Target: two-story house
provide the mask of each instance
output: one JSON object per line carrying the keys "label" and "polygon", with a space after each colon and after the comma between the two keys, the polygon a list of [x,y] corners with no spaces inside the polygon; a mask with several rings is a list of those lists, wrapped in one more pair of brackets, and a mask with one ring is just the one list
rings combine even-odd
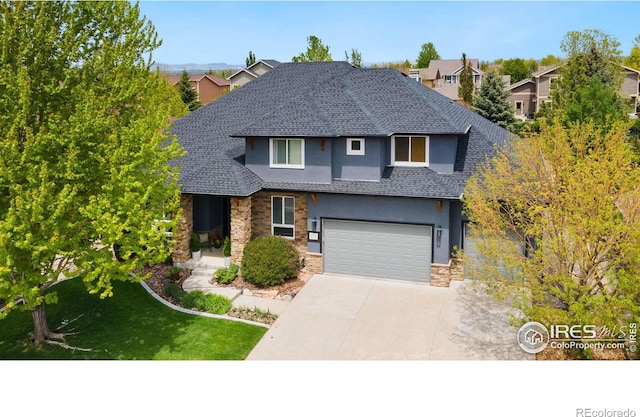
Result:
{"label": "two-story house", "polygon": [[[462,101],[458,94],[458,90],[460,86],[460,74],[463,69],[463,64],[461,59],[447,59],[443,60],[431,60],[427,69],[416,69],[410,70],[409,76],[415,79],[425,85],[434,89],[445,96],[455,101]],[[480,88],[484,72],[479,69],[479,59],[468,59],[467,61],[471,66],[473,73],[473,81],[476,89]]]}
{"label": "two-story house", "polygon": [[[191,74],[189,77],[190,84],[196,91],[199,102],[204,105],[218,98],[228,92],[230,88],[229,82],[209,74]],[[167,75],[165,78],[170,84],[177,88],[177,85],[181,79],[181,75]]]}
{"label": "two-story house", "polygon": [[271,59],[264,59],[255,62],[251,65],[236,72],[227,78],[227,80],[230,84],[230,88],[233,89],[240,87],[264,74],[274,68],[281,64],[279,61]]}
{"label": "two-story house", "polygon": [[461,201],[464,184],[478,164],[486,160],[509,136],[507,131],[438,93],[416,82],[394,69],[372,69],[356,68],[345,62],[282,64],[249,84],[176,121],[172,130],[188,154],[180,160],[183,216],[176,232],[175,261],[185,261],[189,258],[187,240],[192,230],[207,230],[218,227],[231,236],[233,262],[239,262],[245,245],[253,236],[278,235],[294,243],[310,272],[328,272],[428,282],[432,264],[449,264],[454,247],[464,247],[464,222]]}
{"label": "two-story house", "polygon": [[[541,67],[531,78],[524,79],[505,88],[509,93],[508,99],[512,106],[516,117],[524,120],[533,118],[536,113],[539,112],[543,103],[552,103],[551,91],[551,87],[553,83],[560,75],[559,71],[560,65]],[[619,92],[621,96],[629,101],[629,107],[631,112],[640,113],[640,71],[626,66],[620,66],[623,78],[623,81]]]}

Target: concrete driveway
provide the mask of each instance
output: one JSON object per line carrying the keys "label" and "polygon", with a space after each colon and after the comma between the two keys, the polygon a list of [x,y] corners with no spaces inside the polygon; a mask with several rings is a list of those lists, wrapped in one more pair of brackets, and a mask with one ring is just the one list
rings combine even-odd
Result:
{"label": "concrete driveway", "polygon": [[327,274],[313,276],[279,317],[248,357],[249,360],[343,360],[368,359],[393,360],[420,360],[533,359],[533,355],[527,354],[520,349],[516,341],[517,329],[509,326],[505,306],[500,306],[483,294],[476,293],[469,282],[452,281],[450,288],[431,287],[427,284]]}

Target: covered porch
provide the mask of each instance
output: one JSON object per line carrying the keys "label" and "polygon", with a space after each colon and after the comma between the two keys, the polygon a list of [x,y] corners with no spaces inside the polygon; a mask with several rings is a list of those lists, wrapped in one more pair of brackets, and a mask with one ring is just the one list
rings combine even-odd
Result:
{"label": "covered porch", "polygon": [[[189,248],[189,238],[193,232],[201,236],[202,256],[222,259],[222,243],[225,237],[230,235],[231,228],[230,197],[226,196],[187,194],[182,194],[181,199],[181,208],[182,212],[179,220],[177,230],[173,235],[174,245],[172,256],[174,263],[185,263],[191,259],[191,252]],[[216,240],[220,241],[220,247],[216,248]]]}

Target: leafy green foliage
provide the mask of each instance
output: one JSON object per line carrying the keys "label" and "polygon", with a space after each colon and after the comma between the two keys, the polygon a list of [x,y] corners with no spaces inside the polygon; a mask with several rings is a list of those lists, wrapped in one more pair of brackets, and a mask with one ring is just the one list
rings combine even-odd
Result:
{"label": "leafy green foliage", "polygon": [[245,58],[245,63],[247,68],[256,63],[256,58],[253,52],[251,51],[249,51],[249,53],[246,59]]}
{"label": "leafy green foliage", "polygon": [[181,301],[185,308],[194,309],[220,315],[225,314],[232,308],[232,303],[230,299],[221,295],[215,294],[207,294],[199,290],[194,290],[183,295]]}
{"label": "leafy green foliage", "polygon": [[226,257],[230,257],[231,255],[231,242],[229,236],[227,236],[224,238],[223,249],[222,247],[223,256]]}
{"label": "leafy green foliage", "polygon": [[613,89],[606,86],[596,76],[587,80],[584,85],[577,86],[573,92],[571,100],[567,102],[563,110],[565,117],[568,122],[580,121],[584,122],[591,120],[600,126],[607,126],[617,121],[623,121],[628,119],[625,109],[625,104],[619,93]]}
{"label": "leafy green foliage", "polygon": [[188,107],[190,111],[196,110],[197,108],[201,107],[201,103],[198,100],[198,96],[197,92],[190,82],[190,77],[187,71],[183,70],[181,77],[177,85],[177,89],[184,104]]}
{"label": "leafy green foliage", "polygon": [[[568,128],[557,118],[551,126],[542,121],[540,132],[513,141],[469,181],[464,193],[465,211],[473,223],[481,259],[468,260],[479,278],[485,282],[490,293],[501,298],[510,298],[523,313],[522,321],[535,320],[547,325],[553,324],[622,326],[640,320],[640,204],[640,172],[636,163],[636,155],[626,141],[627,124],[618,122],[606,130],[593,123],[571,123]],[[526,249],[526,257],[513,246],[504,246],[507,236],[515,237]],[[510,272],[508,278],[498,267]]]}
{"label": "leafy green foliage", "polygon": [[237,276],[239,271],[239,267],[235,264],[231,264],[228,268],[221,268],[215,271],[216,280],[219,284],[226,285],[230,283],[235,280]]}
{"label": "leafy green foliage", "polygon": [[189,247],[191,252],[197,252],[201,250],[201,245],[199,235],[196,233],[192,233],[190,237],[189,243]]}
{"label": "leafy green foliage", "polygon": [[511,106],[507,99],[508,93],[504,88],[502,78],[496,71],[490,71],[485,76],[479,92],[475,98],[475,102],[473,110],[482,116],[503,127],[508,129],[513,124],[515,120]]}
{"label": "leafy green foliage", "polygon": [[329,51],[330,47],[329,46],[325,46],[319,38],[313,35],[307,37],[308,46],[306,51],[292,58],[292,62],[329,62],[333,60]]}
{"label": "leafy green foliage", "polygon": [[548,55],[541,59],[540,62],[540,66],[548,66],[559,65],[562,63],[562,59],[552,54],[548,54]]}
{"label": "leafy green foliage", "polygon": [[297,278],[299,270],[299,254],[295,248],[291,243],[280,237],[274,236],[261,236],[252,240],[245,245],[242,261],[242,273],[245,280],[260,287],[265,287],[277,285],[289,280]]}
{"label": "leafy green foliage", "polygon": [[362,56],[360,52],[356,49],[351,49],[351,51],[349,55],[345,50],[345,60],[354,66],[360,68],[362,65]]}
{"label": "leafy green foliage", "polygon": [[[132,280],[130,273],[147,264],[164,262],[170,251],[164,232],[175,228],[176,216],[170,223],[156,221],[179,209],[178,169],[168,163],[184,153],[169,133],[170,117],[184,115],[185,109],[174,89],[156,73],[150,71],[151,53],[160,44],[152,24],[140,16],[138,7],[128,2],[106,1],[99,2],[0,2],[0,167],[0,298],[13,301],[22,295],[26,304],[17,305],[10,301],[1,317],[17,309],[41,309],[44,303],[56,302],[55,292],[45,293],[45,287],[73,264],[81,273],[89,291],[107,298],[113,294],[113,280]],[[42,342],[51,332],[35,321],[35,342]],[[121,263],[115,260],[111,247],[120,244]]]}
{"label": "leafy green foliage", "polygon": [[437,60],[441,59],[441,58],[432,42],[429,42],[422,45],[419,54],[417,58],[415,68],[427,68],[432,60]]}
{"label": "leafy green foliage", "polygon": [[511,83],[516,83],[524,79],[532,77],[533,72],[537,71],[537,62],[533,59],[525,60],[521,58],[514,58],[510,59],[503,60],[501,68],[500,73],[504,75],[510,75],[511,79]]}
{"label": "leafy green foliage", "polygon": [[458,94],[461,99],[467,104],[472,105],[475,91],[475,86],[473,80],[473,72],[470,61],[469,63],[466,57],[466,53],[462,53],[462,64],[463,68],[460,74],[460,85],[458,90]]}
{"label": "leafy green foliage", "polygon": [[167,272],[166,277],[168,279],[175,280],[179,279],[180,272],[182,271],[182,268],[177,267],[173,267]]}
{"label": "leafy green foliage", "polygon": [[167,295],[173,298],[177,303],[181,303],[183,296],[187,293],[181,289],[178,285],[174,283],[171,283],[166,286],[164,290],[166,295]]}

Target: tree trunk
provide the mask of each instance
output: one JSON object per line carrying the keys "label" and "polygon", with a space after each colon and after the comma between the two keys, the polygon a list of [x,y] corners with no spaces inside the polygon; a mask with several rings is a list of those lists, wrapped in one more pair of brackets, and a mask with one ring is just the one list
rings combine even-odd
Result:
{"label": "tree trunk", "polygon": [[44,302],[35,308],[36,309],[31,310],[32,314],[34,328],[33,335],[32,339],[33,343],[38,344],[42,343],[49,339],[51,334],[47,321],[46,316],[45,307]]}

